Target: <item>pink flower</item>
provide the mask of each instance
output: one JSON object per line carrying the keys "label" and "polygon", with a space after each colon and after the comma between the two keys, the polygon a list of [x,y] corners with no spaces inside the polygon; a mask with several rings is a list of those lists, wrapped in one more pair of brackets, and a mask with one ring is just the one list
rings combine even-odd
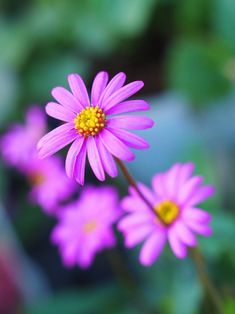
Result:
{"label": "pink flower", "polygon": [[153,178],[152,183],[153,191],[139,182],[138,186],[144,196],[152,204],[152,211],[134,190],[130,187],[130,195],[124,198],[122,202],[122,208],[129,213],[118,223],[118,229],[124,233],[125,239],[125,245],[128,247],[133,247],[143,241],[144,241],[140,254],[140,262],[144,265],[149,266],[157,259],[163,249],[166,242],[168,240],[172,250],[178,258],[185,258],[187,253],[187,246],[195,247],[197,244],[195,233],[205,236],[210,236],[212,231],[209,225],[211,217],[208,213],[197,207],[197,205],[209,197],[215,192],[213,186],[202,186],[203,178],[200,176],[191,176],[195,166],[191,163],[183,164],[177,163],[165,173],[157,174]]}
{"label": "pink flower", "polygon": [[57,157],[53,157],[42,160],[38,159],[37,155],[36,146],[37,141],[46,133],[46,114],[38,107],[33,105],[26,114],[26,120],[25,124],[16,124],[3,136],[0,143],[1,145],[1,153],[6,163],[17,168],[19,170],[26,176],[30,183],[32,188],[30,195],[31,201],[41,206],[48,214],[56,213],[59,203],[67,199],[72,194],[75,189],[75,181],[70,180],[66,175],[61,160]]}
{"label": "pink flower", "polygon": [[45,115],[41,109],[36,106],[32,106],[26,114],[26,119],[25,124],[17,124],[13,125],[5,135],[1,138],[0,143],[0,148],[4,161],[9,165],[13,166],[22,171],[27,168],[28,164],[32,157],[36,152],[36,144],[39,139],[45,134],[46,130],[46,119]]}
{"label": "pink flower", "polygon": [[136,81],[123,86],[126,78],[125,73],[118,73],[108,84],[108,74],[105,72],[99,72],[95,78],[91,90],[91,100],[90,100],[84,83],[81,77],[77,74],[72,74],[68,76],[68,81],[72,93],[61,87],[57,87],[52,90],[52,95],[58,103],[54,102],[47,103],[46,110],[49,115],[64,122],[66,122],[43,137],[38,143],[39,157],[44,158],[53,154],[67,145],[73,142],[68,152],[66,163],[66,172],[69,177],[73,177],[83,186],[84,180],[86,154],[93,171],[97,178],[102,181],[105,180],[105,172],[112,177],[117,176],[117,168],[113,158],[114,156],[122,160],[130,161],[134,159],[134,153],[128,148],[131,147],[137,149],[145,149],[149,147],[148,143],[140,137],[125,130],[139,130],[153,127],[153,121],[147,117],[139,116],[126,116],[128,115],[112,116],[117,114],[147,110],[149,109],[149,105],[143,100],[125,100],[129,97],[133,95],[143,87],[143,81]]}
{"label": "pink flower", "polygon": [[88,186],[83,189],[79,199],[61,210],[61,215],[59,218],[59,222],[53,231],[52,236],[52,242],[58,245],[65,265],[69,267],[79,264],[84,269],[90,266],[94,258],[96,253],[106,248],[109,248],[115,245],[115,237],[112,228],[112,224],[115,223],[120,214],[118,207],[118,196],[116,190],[110,186],[98,187]]}

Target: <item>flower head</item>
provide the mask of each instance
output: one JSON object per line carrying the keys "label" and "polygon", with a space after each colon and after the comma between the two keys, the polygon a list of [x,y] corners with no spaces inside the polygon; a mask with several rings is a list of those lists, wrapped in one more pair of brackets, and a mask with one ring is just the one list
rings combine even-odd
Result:
{"label": "flower head", "polygon": [[148,110],[149,106],[144,100],[125,100],[129,97],[133,95],[143,87],[143,81],[136,81],[123,86],[126,78],[125,73],[118,73],[108,84],[108,74],[105,72],[99,72],[95,78],[91,90],[91,98],[90,100],[84,82],[78,74],[72,74],[68,76],[68,81],[72,93],[61,87],[57,87],[52,90],[52,96],[58,101],[48,103],[46,107],[46,112],[51,116],[64,122],[66,122],[49,133],[40,140],[38,144],[38,153],[40,158],[44,158],[53,154],[67,145],[72,143],[66,159],[66,172],[69,177],[74,177],[80,184],[84,185],[84,179],[86,154],[93,171],[97,178],[102,181],[105,179],[105,172],[112,177],[117,176],[117,168],[113,156],[123,160],[130,161],[134,159],[134,153],[128,148],[143,149],[148,148],[148,143],[140,137],[126,130],[139,130],[149,128],[153,126],[153,121],[146,117],[139,116],[115,115],[124,113]]}
{"label": "flower head", "polygon": [[115,237],[112,228],[112,224],[116,222],[120,214],[118,207],[118,196],[116,190],[109,186],[98,187],[88,186],[83,189],[80,198],[73,203],[63,208],[60,215],[58,224],[53,231],[52,236],[52,242],[59,246],[63,261],[66,266],[74,266],[77,264],[81,267],[86,268],[90,266],[94,258],[96,253],[106,248],[109,248],[115,245]]}
{"label": "flower head", "polygon": [[178,258],[185,258],[187,253],[187,246],[196,246],[197,244],[195,233],[205,236],[210,236],[212,231],[209,225],[211,217],[208,213],[197,207],[197,205],[209,197],[215,192],[213,186],[202,186],[203,178],[200,176],[192,176],[194,165],[191,163],[183,164],[177,163],[166,172],[154,176],[152,182],[152,190],[140,183],[138,185],[139,189],[152,206],[152,211],[134,190],[130,187],[130,195],[124,198],[122,202],[122,207],[128,214],[118,223],[118,229],[124,233],[126,247],[132,247],[145,240],[140,253],[140,262],[145,265],[151,265],[158,257],[163,249],[166,242],[168,240],[172,250]]}

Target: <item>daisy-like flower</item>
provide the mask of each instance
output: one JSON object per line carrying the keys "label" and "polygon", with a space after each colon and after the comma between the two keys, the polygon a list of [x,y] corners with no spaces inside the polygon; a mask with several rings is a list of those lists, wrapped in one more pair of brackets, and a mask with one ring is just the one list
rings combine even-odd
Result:
{"label": "daisy-like flower", "polygon": [[121,214],[118,207],[118,196],[116,191],[113,187],[107,186],[100,187],[88,186],[83,189],[79,199],[73,203],[63,208],[59,217],[59,222],[53,231],[51,239],[53,243],[58,245],[64,264],[68,267],[75,266],[77,263],[81,268],[86,268],[90,266],[96,254],[105,248],[109,248],[114,246],[116,242],[112,226]]}
{"label": "daisy-like flower", "polygon": [[67,177],[64,171],[64,167],[60,158],[58,157],[52,157],[40,160],[37,155],[36,145],[38,141],[46,132],[46,115],[41,108],[33,105],[26,114],[25,124],[15,124],[2,138],[0,142],[1,152],[5,162],[21,171],[26,177],[31,185],[30,198],[32,202],[41,206],[45,212],[51,214],[56,213],[58,205],[69,197],[74,191],[76,186],[75,182]]}
{"label": "daisy-like flower", "polygon": [[122,207],[128,214],[118,223],[118,229],[123,232],[125,239],[125,245],[128,247],[133,247],[143,241],[144,243],[140,252],[140,262],[144,265],[149,266],[157,259],[168,239],[171,248],[177,258],[185,258],[187,253],[187,246],[193,247],[197,245],[197,241],[195,233],[205,236],[210,236],[212,231],[209,225],[211,217],[208,213],[197,207],[197,205],[209,197],[214,193],[214,188],[208,185],[202,186],[203,178],[200,176],[191,176],[195,166],[191,163],[182,164],[177,163],[166,172],[154,176],[152,182],[153,191],[141,183],[137,184],[141,192],[152,206],[152,211],[134,190],[130,187],[130,195],[124,198],[122,202]]}
{"label": "daisy-like flower", "polygon": [[98,179],[102,181],[105,179],[105,172],[112,177],[117,176],[117,168],[113,156],[126,161],[130,161],[134,159],[134,153],[128,148],[131,147],[137,149],[145,149],[149,147],[148,143],[140,137],[127,131],[128,130],[139,130],[153,127],[153,122],[150,118],[141,116],[114,115],[119,114],[147,110],[149,109],[149,105],[143,100],[127,100],[127,98],[133,95],[143,87],[143,81],[136,81],[123,86],[126,78],[125,73],[118,73],[108,84],[108,74],[105,72],[99,72],[95,78],[91,90],[91,98],[90,100],[84,83],[81,77],[77,74],[72,74],[68,76],[68,82],[72,93],[61,87],[57,87],[52,90],[52,95],[57,102],[51,102],[47,104],[46,111],[49,115],[64,122],[66,122],[49,133],[40,140],[38,144],[38,154],[40,158],[45,158],[53,154],[72,142],[66,160],[66,172],[69,177],[74,177],[82,186],[84,183],[85,163],[87,155],[91,168]]}

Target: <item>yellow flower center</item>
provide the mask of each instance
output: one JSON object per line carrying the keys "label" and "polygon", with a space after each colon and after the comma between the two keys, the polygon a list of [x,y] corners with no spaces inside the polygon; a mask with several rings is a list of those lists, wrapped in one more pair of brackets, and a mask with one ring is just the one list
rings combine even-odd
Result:
{"label": "yellow flower center", "polygon": [[168,225],[172,223],[178,217],[179,213],[179,209],[177,205],[174,202],[170,201],[164,201],[154,207],[154,209],[160,219],[164,224]]}
{"label": "yellow flower center", "polygon": [[88,222],[84,225],[84,232],[88,234],[89,233],[90,233],[95,230],[97,226],[97,222],[94,220],[92,220]]}
{"label": "yellow flower center", "polygon": [[34,186],[38,186],[42,184],[45,180],[45,177],[40,173],[34,173],[30,174],[28,178],[30,183]]}
{"label": "yellow flower center", "polygon": [[74,120],[75,128],[79,134],[83,135],[85,137],[94,136],[96,135],[104,128],[105,124],[106,117],[102,110],[98,106],[94,107],[90,106],[88,106],[80,112],[76,117]]}

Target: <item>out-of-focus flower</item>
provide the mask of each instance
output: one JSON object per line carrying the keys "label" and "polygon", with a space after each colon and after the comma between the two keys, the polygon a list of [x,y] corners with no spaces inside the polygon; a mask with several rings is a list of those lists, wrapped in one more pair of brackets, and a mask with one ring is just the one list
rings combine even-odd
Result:
{"label": "out-of-focus flower", "polygon": [[31,200],[42,207],[44,211],[51,214],[56,212],[58,205],[72,194],[75,188],[75,182],[67,177],[61,159],[58,157],[51,157],[42,160],[38,158],[36,147],[37,141],[46,133],[46,115],[39,107],[33,106],[28,111],[26,115],[26,120],[25,124],[16,124],[1,138],[1,153],[6,163],[17,168],[19,170],[27,177],[32,188],[30,195]]}
{"label": "out-of-focus flower", "polygon": [[187,246],[196,246],[197,244],[195,233],[205,236],[210,236],[212,231],[209,225],[211,217],[208,213],[197,207],[197,205],[209,197],[214,193],[214,187],[207,185],[202,187],[203,178],[200,176],[191,176],[195,166],[191,163],[183,164],[177,163],[165,173],[157,174],[153,177],[152,184],[153,190],[140,183],[138,185],[139,189],[152,206],[152,211],[132,188],[130,188],[130,195],[124,198],[122,202],[122,207],[128,214],[118,223],[118,229],[124,233],[125,239],[125,245],[128,247],[133,247],[143,241],[145,241],[140,252],[140,262],[147,266],[152,264],[158,257],[163,249],[166,242],[168,240],[172,250],[178,258],[185,258],[187,253]]}
{"label": "out-of-focus flower", "polygon": [[53,243],[58,244],[64,264],[69,267],[73,266],[77,264],[82,268],[86,268],[90,266],[94,258],[96,253],[104,249],[114,246],[116,242],[112,227],[120,215],[120,212],[118,206],[118,197],[117,192],[113,187],[107,186],[100,187],[88,186],[83,189],[80,198],[73,203],[63,208],[59,218],[59,222],[53,231],[51,239]]}
{"label": "out-of-focus flower", "polygon": [[36,144],[39,139],[45,134],[46,130],[46,119],[45,115],[41,109],[36,106],[32,106],[26,114],[25,124],[14,124],[4,136],[0,140],[0,150],[5,162],[9,165],[13,166],[22,171],[27,167],[29,163],[32,158],[36,153]]}
{"label": "out-of-focus flower", "polygon": [[43,160],[37,159],[32,159],[27,168],[25,172],[31,186],[30,198],[32,202],[37,204],[41,206],[46,213],[51,214],[56,214],[58,210],[60,202],[62,202],[69,198],[74,191],[75,191],[76,185],[75,181],[69,179],[66,175],[62,161],[59,157],[53,156],[54,157],[47,158]]}
{"label": "out-of-focus flower", "polygon": [[80,184],[84,185],[84,178],[86,155],[87,154],[89,162],[94,173],[99,180],[105,180],[105,172],[112,177],[117,176],[117,168],[113,156],[123,160],[130,161],[134,159],[134,153],[128,148],[131,147],[137,149],[145,149],[149,147],[148,143],[140,137],[125,130],[139,130],[153,127],[153,122],[150,118],[141,116],[130,116],[124,115],[108,117],[110,115],[147,110],[149,109],[149,105],[143,100],[125,100],[140,90],[144,85],[142,81],[136,81],[123,86],[126,78],[125,73],[118,73],[108,84],[108,74],[105,72],[99,72],[95,78],[91,90],[91,100],[90,100],[84,83],[81,77],[77,74],[72,74],[68,76],[68,80],[72,93],[61,87],[57,87],[52,90],[52,95],[58,103],[52,102],[47,104],[46,110],[49,115],[64,122],[66,122],[43,137],[38,143],[39,157],[42,158],[48,157],[67,145],[73,142],[68,152],[66,163],[66,172],[69,177],[74,177]]}

